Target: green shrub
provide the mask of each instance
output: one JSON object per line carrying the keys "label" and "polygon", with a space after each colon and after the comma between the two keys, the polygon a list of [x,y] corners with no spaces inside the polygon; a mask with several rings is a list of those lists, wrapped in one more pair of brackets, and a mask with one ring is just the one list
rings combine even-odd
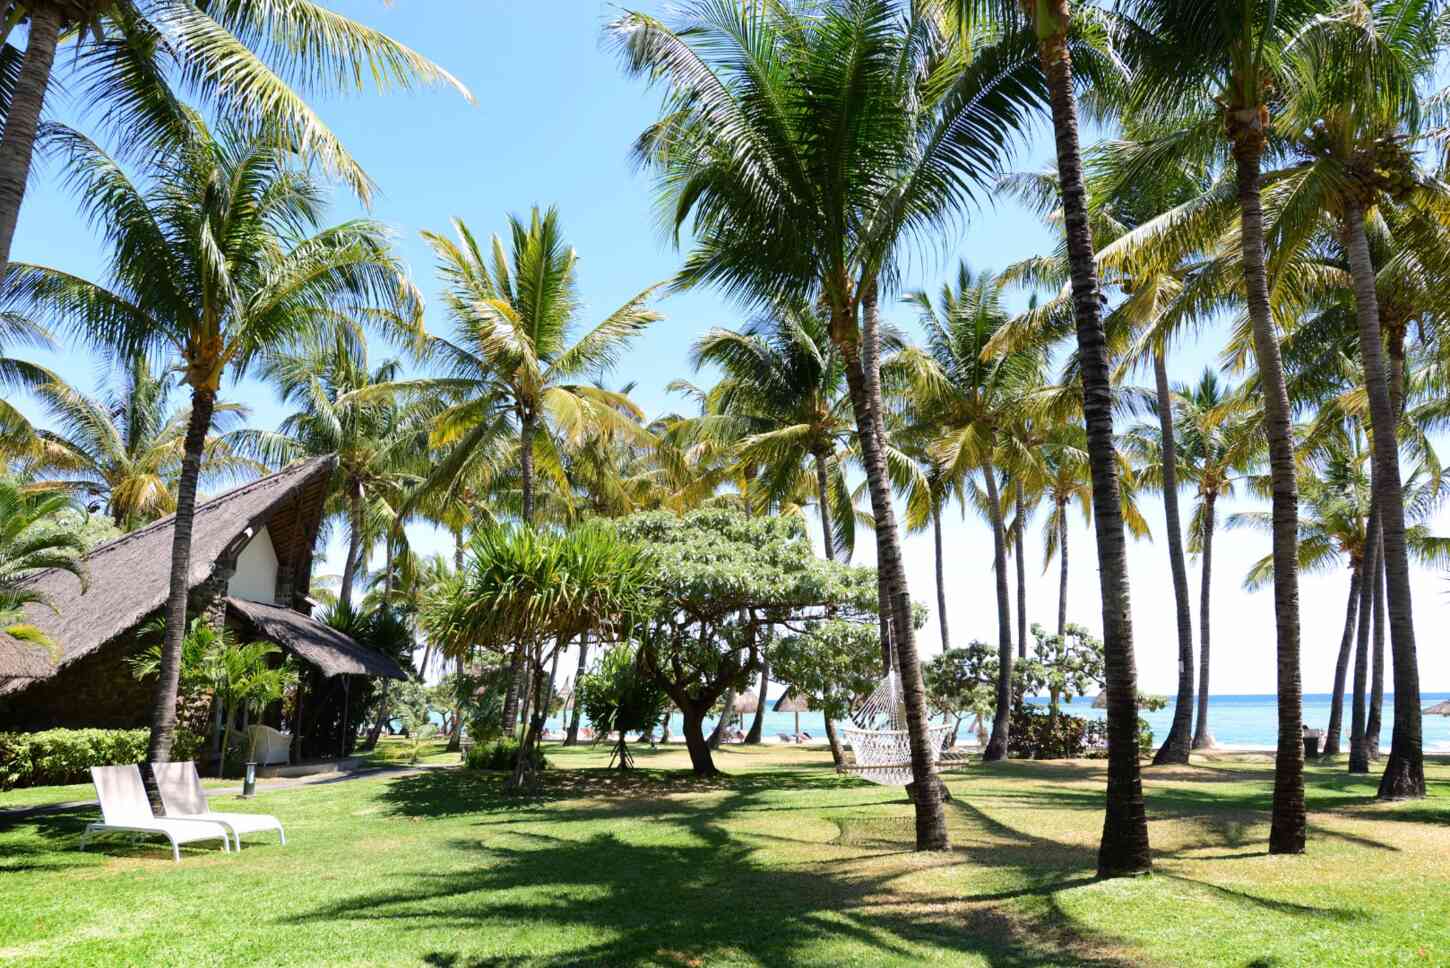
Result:
{"label": "green shrub", "polygon": [[[1106,758],[1107,726],[1106,720],[1088,720],[1086,739],[1090,747],[1087,755],[1092,758]],[[1155,748],[1153,731],[1147,720],[1140,716],[1137,720],[1137,740],[1140,757],[1152,756]]]}
{"label": "green shrub", "polygon": [[[501,739],[488,743],[479,743],[470,748],[466,760],[467,767],[471,769],[484,770],[512,771],[515,767],[519,753],[519,743],[511,739]],[[535,747],[532,756],[532,766],[535,771],[548,768],[548,761],[539,748]]]}
{"label": "green shrub", "polygon": [[1034,759],[1080,758],[1087,751],[1088,721],[1082,718],[1060,713],[1054,721],[1047,708],[1026,704],[1019,704],[1012,710],[1009,733],[1009,755]]}
{"label": "green shrub", "polygon": [[[0,733],[0,790],[22,787],[70,784],[88,781],[90,767],[139,763],[145,760],[149,737],[149,730],[54,729],[35,733]],[[175,760],[194,759],[200,747],[200,739],[188,730],[177,728],[172,755]]]}

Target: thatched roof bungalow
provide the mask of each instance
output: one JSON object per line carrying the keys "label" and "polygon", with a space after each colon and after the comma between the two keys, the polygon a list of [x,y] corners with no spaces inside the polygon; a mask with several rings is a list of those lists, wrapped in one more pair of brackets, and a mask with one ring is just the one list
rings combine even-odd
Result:
{"label": "thatched roof bungalow", "polygon": [[[65,572],[45,571],[29,579],[44,590],[54,608],[28,605],[24,618],[44,631],[57,646],[55,654],[0,634],[0,729],[34,729],[60,726],[133,727],[147,723],[152,684],[136,682],[125,661],[141,647],[137,629],[163,608],[168,593],[174,520],[168,517],[96,548],[84,557],[87,587]],[[314,668],[313,683],[346,687],[347,676],[405,678],[397,662],[312,619],[307,593],[333,462],[332,457],[308,460],[200,503],[196,509],[189,579],[192,615],[206,614],[238,631],[244,640],[261,639],[274,642]]]}

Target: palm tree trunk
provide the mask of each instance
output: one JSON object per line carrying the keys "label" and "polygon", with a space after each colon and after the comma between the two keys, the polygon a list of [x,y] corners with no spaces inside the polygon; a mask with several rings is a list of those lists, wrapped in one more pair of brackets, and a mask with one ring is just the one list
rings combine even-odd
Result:
{"label": "palm tree trunk", "polygon": [[943,652],[950,650],[950,639],[946,607],[946,595],[944,571],[943,544],[940,507],[933,509],[932,516],[935,556],[935,571],[938,606],[938,619]]}
{"label": "palm tree trunk", "polygon": [[1067,611],[1068,579],[1069,571],[1067,510],[1065,505],[1058,508],[1059,549],[1059,561],[1060,567],[1057,636],[1061,639],[1065,634]]}
{"label": "palm tree trunk", "polygon": [[1367,753],[1371,760],[1377,761],[1380,756],[1380,741],[1382,730],[1382,711],[1384,692],[1384,677],[1386,633],[1386,611],[1387,597],[1384,549],[1381,544],[1379,568],[1374,599],[1373,634],[1373,660],[1371,666],[1371,683],[1365,741]]}
{"label": "palm tree trunk", "polygon": [[1342,730],[1344,697],[1351,656],[1353,650],[1361,579],[1359,563],[1352,564],[1345,622],[1336,663],[1330,715],[1321,755],[1327,758],[1339,755]]}
{"label": "palm tree trunk", "polygon": [[362,496],[359,485],[349,481],[350,494],[348,500],[349,540],[338,600],[351,608],[356,572],[365,565],[366,554],[363,542],[363,529]]}
{"label": "palm tree trunk", "polygon": [[30,4],[29,35],[20,73],[14,89],[0,142],[0,278],[5,274],[31,167],[35,140],[53,65],[61,24],[59,5],[52,3]]}
{"label": "palm tree trunk", "polygon": [[521,519],[526,526],[533,524],[534,514],[534,470],[532,448],[536,427],[534,414],[528,408],[520,408],[520,453]]}
{"label": "palm tree trunk", "polygon": [[1109,753],[1104,825],[1098,857],[1098,875],[1108,877],[1148,872],[1152,866],[1138,758],[1137,737],[1137,686],[1117,456],[1113,439],[1112,390],[1082,166],[1070,52],[1067,43],[1070,10],[1066,0],[1053,0],[1047,12],[1055,18],[1051,32],[1039,29],[1041,62],[1048,84],[1063,205],[1091,472],[1102,603]]}
{"label": "palm tree trunk", "polygon": [[511,658],[502,716],[501,728],[506,737],[513,737],[518,722],[520,698],[520,682],[523,672],[524,650],[522,645],[515,645]]}
{"label": "palm tree trunk", "polygon": [[1190,602],[1180,516],[1176,458],[1176,446],[1171,397],[1164,352],[1160,350],[1154,353],[1153,361],[1162,452],[1163,493],[1170,565],[1175,602],[1178,649],[1178,688],[1173,719],[1169,732],[1153,761],[1154,765],[1174,763],[1188,764],[1190,755],[1194,685],[1193,650]]}
{"label": "palm tree trunk", "polygon": [[375,715],[373,724],[365,741],[365,750],[372,750],[376,747],[387,719],[387,714],[389,706],[389,694],[390,678],[383,678],[378,709]]}
{"label": "palm tree trunk", "polygon": [[1391,751],[1379,789],[1380,799],[1421,798],[1425,793],[1420,693],[1405,528],[1403,495],[1397,439],[1397,411],[1391,396],[1383,360],[1375,275],[1365,231],[1364,214],[1357,202],[1350,201],[1344,212],[1345,243],[1354,286],[1361,356],[1371,419],[1374,475],[1381,518],[1381,538],[1393,662],[1395,702],[1395,722]]}
{"label": "palm tree trunk", "polygon": [[1211,584],[1213,541],[1216,525],[1216,493],[1210,491],[1204,498],[1204,530],[1202,535],[1200,609],[1200,659],[1199,680],[1197,684],[1197,719],[1192,745],[1195,750],[1212,749],[1216,744],[1209,726],[1211,598]]}
{"label": "palm tree trunk", "polygon": [[579,655],[574,682],[574,688],[576,699],[572,710],[565,740],[563,745],[568,746],[578,745],[578,737],[581,721],[581,711],[577,700],[579,683],[586,671],[589,642],[587,634],[579,638]]}
{"label": "palm tree trunk", "polygon": [[1252,325],[1270,455],[1272,538],[1276,626],[1278,730],[1270,837],[1270,853],[1301,853],[1305,846],[1307,823],[1303,773],[1302,686],[1300,668],[1297,540],[1298,514],[1291,416],[1278,340],[1270,310],[1259,169],[1266,140],[1258,104],[1249,109],[1232,113],[1229,118],[1241,216],[1241,246],[1249,314]]}
{"label": "palm tree trunk", "polygon": [[757,706],[751,726],[744,743],[751,745],[760,745],[763,737],[763,719],[766,708],[766,699],[769,680],[769,658],[762,656],[762,667]]}
{"label": "palm tree trunk", "polygon": [[988,496],[989,514],[993,535],[994,567],[998,616],[999,664],[995,710],[991,737],[983,753],[984,763],[1007,759],[1012,701],[1012,674],[1014,662],[1012,635],[1012,622],[1007,573],[1005,531],[994,465],[988,461],[983,463],[981,470]]}
{"label": "palm tree trunk", "polygon": [[1361,566],[1362,575],[1357,618],[1357,642],[1353,678],[1353,692],[1351,708],[1351,724],[1348,772],[1361,774],[1368,773],[1370,760],[1366,732],[1367,728],[1365,692],[1370,672],[1370,638],[1376,592],[1379,583],[1374,577],[1379,571],[1378,513],[1376,504],[1372,502],[1366,528],[1365,550]]}
{"label": "palm tree trunk", "polygon": [[215,404],[215,391],[197,387],[193,392],[191,410],[184,445],[182,467],[178,485],[173,535],[169,590],[165,615],[165,632],[154,697],[147,754],[149,762],[169,762],[174,738],[183,639],[185,635],[190,581],[192,533],[200,466]]}
{"label": "palm tree trunk", "polygon": [[[884,605],[891,639],[893,663],[899,668],[906,710],[913,778],[918,793],[914,800],[917,850],[944,850],[950,846],[928,734],[928,713],[910,611],[910,600],[901,553],[885,453],[886,434],[882,409],[879,364],[879,322],[875,292],[867,291],[861,304],[865,324],[860,342],[848,337],[839,340],[871,499],[877,547],[879,596]],[[833,334],[856,333],[853,317],[833,321]]]}
{"label": "palm tree trunk", "polygon": [[[446,752],[461,752],[463,720],[462,710],[458,704],[457,692],[455,689],[455,705],[452,712],[453,721],[449,733],[449,738],[446,748]],[[463,657],[461,656],[457,659],[456,670],[459,676],[463,675],[465,666]]]}
{"label": "palm tree trunk", "polygon": [[827,560],[835,561],[835,545],[830,505],[828,467],[829,457],[823,447],[812,453],[816,479],[818,507],[821,523],[824,555]]}
{"label": "palm tree trunk", "polygon": [[1013,528],[1016,557],[1016,593],[1018,658],[1025,659],[1027,655],[1027,636],[1025,562],[1025,502],[1023,488],[1020,481],[1014,481],[1014,497],[1016,505],[1016,515]]}

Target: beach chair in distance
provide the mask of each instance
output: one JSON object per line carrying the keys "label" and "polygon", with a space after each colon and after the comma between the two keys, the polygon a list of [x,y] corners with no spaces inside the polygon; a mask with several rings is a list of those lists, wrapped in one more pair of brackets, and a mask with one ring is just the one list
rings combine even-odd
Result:
{"label": "beach chair in distance", "polygon": [[287,844],[282,824],[273,816],[261,814],[218,812],[212,812],[193,762],[151,763],[164,809],[168,818],[216,823],[229,831],[237,850],[241,850],[240,834],[276,830],[282,845]]}
{"label": "beach chair in distance", "polygon": [[218,823],[174,818],[157,818],[153,813],[138,766],[132,765],[91,767],[90,771],[100,804],[103,820],[88,824],[80,842],[80,849],[84,851],[92,836],[104,833],[127,833],[135,835],[157,835],[166,837],[170,842],[175,863],[180,861],[179,845],[192,842],[221,839],[223,853],[230,850],[227,830]]}

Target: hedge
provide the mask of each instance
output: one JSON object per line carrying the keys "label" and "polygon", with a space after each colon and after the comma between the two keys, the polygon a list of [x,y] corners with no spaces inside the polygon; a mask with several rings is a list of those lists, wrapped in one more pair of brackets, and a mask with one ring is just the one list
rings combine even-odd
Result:
{"label": "hedge", "polygon": [[[88,780],[90,766],[117,765],[142,762],[145,758],[149,739],[149,730],[54,729],[35,733],[0,733],[0,790],[24,787],[79,783]],[[196,734],[178,727],[175,736],[172,757],[177,760],[193,759],[201,746]]]}

